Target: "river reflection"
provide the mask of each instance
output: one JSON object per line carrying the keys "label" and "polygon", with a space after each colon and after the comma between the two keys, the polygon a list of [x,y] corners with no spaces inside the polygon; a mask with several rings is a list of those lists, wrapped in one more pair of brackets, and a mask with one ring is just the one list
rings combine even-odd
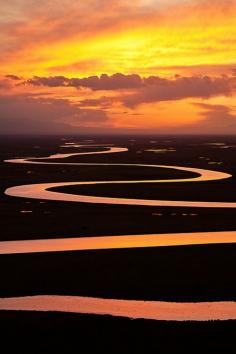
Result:
{"label": "river reflection", "polygon": [[[73,296],[66,296],[47,295],[27,297],[0,298],[0,310],[49,311],[57,311],[119,316],[134,318],[181,321],[192,320],[200,321],[207,320],[221,320],[236,319],[236,302],[223,301],[219,302],[177,303],[158,301],[141,301],[93,298]],[[191,178],[167,180],[106,181],[46,183],[17,186],[9,188],[4,192],[10,196],[28,198],[78,202],[135,205],[160,206],[200,207],[207,208],[236,208],[236,203],[218,202],[153,200],[119,198],[99,197],[67,194],[49,190],[51,188],[72,185],[146,183],[161,183],[210,181],[224,179],[232,176],[223,172],[176,166],[136,164],[114,164],[50,162],[38,161],[43,158],[33,162],[29,160],[33,158],[5,160],[5,162],[16,163],[70,165],[121,166],[170,168],[195,173],[196,177]],[[151,247],[215,244],[224,243],[236,243],[236,232],[232,231],[225,232],[212,232],[168,234],[154,234],[90,237],[10,241],[0,242],[0,254],[71,251]],[[76,155],[113,153],[127,151],[126,148],[111,148],[106,151],[65,154],[55,154],[43,159],[58,159]]]}
{"label": "river reflection", "polygon": [[209,244],[236,243],[236,231],[226,231],[222,232],[208,232],[165,234],[152,234],[112,236],[86,237],[72,238],[47,239],[12,241],[4,241],[0,242],[0,254],[32,253],[68,251],[90,250],[109,249],[137,248],[150,247],[176,246]]}
{"label": "river reflection", "polygon": [[177,303],[159,301],[118,300],[73,296],[58,296],[54,295],[50,296],[42,296],[37,296],[10,298],[4,298],[0,299],[0,310],[42,311],[49,311],[66,312],[103,315],[108,315],[138,319],[146,319],[172,321],[194,321],[223,320],[236,319],[236,302],[227,301],[223,302]]}

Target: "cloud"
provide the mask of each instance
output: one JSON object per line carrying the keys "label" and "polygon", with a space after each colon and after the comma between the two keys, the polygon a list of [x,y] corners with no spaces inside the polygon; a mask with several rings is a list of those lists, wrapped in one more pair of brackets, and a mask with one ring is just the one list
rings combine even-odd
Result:
{"label": "cloud", "polygon": [[11,80],[18,81],[22,80],[22,78],[19,78],[21,77],[14,75],[10,74],[5,76],[6,78]]}
{"label": "cloud", "polygon": [[119,73],[117,73],[110,76],[106,74],[102,74],[101,76],[92,76],[84,78],[67,78],[63,76],[44,77],[40,77],[36,76],[33,78],[25,81],[24,84],[28,85],[27,84],[35,86],[40,86],[57,87],[57,86],[74,87],[79,88],[84,87],[89,88],[93,90],[114,90],[136,88],[143,86],[143,81],[140,76],[135,74],[130,75],[126,75]]}
{"label": "cloud", "polygon": [[[79,79],[79,82],[75,81],[75,83],[77,82],[79,86],[86,87],[88,87],[94,90],[116,90],[123,89],[138,88],[142,86],[142,80],[140,76],[136,74],[129,75],[125,75],[120,73],[116,73],[116,74],[109,76],[106,74],[102,74],[100,77],[96,76],[91,77],[82,79]],[[73,82],[72,80],[72,84],[73,86]]]}
{"label": "cloud", "polygon": [[232,70],[233,75],[236,76],[236,68],[235,66]]}
{"label": "cloud", "polygon": [[0,109],[1,113],[0,118],[0,130],[2,134],[31,133],[31,134],[42,133],[54,134],[57,133],[64,133],[79,132],[81,128],[92,126],[98,124],[106,123],[108,119],[106,113],[99,109],[82,109],[65,99],[43,98],[41,97],[35,98],[30,95],[12,95],[8,96],[0,96]]}
{"label": "cloud", "polygon": [[145,85],[135,92],[128,95],[124,95],[121,98],[122,102],[128,107],[134,107],[140,104],[145,103],[178,100],[195,97],[204,98],[208,98],[219,95],[229,95],[233,93],[236,87],[236,82],[235,78],[225,76],[219,77],[199,76],[187,77],[178,76],[174,79],[162,79],[158,77],[150,77],[144,80]]}
{"label": "cloud", "polygon": [[34,0],[13,0],[2,2],[1,9],[0,37],[2,54],[0,59],[2,72],[10,71],[12,67],[16,69],[15,73],[28,75],[37,74],[50,75],[54,73],[68,73],[72,76],[76,72],[88,74],[106,72],[112,73],[119,68],[127,72],[137,68],[141,71],[146,69],[145,74],[150,73],[148,66],[153,67],[160,65],[175,65],[189,63],[232,63],[234,59],[235,44],[229,43],[235,36],[235,27],[234,23],[236,10],[235,1],[184,0],[137,0],[132,3],[126,0],[88,0],[84,1],[72,0],[40,0],[40,8]]}
{"label": "cloud", "polygon": [[196,124],[196,128],[200,128],[203,132],[205,131],[209,131],[216,134],[221,134],[225,132],[235,134],[236,130],[236,115],[233,108],[225,105],[217,105],[202,103],[195,103],[193,104],[203,110],[199,113],[204,119],[200,122]]}
{"label": "cloud", "polygon": [[[1,134],[68,134],[91,133],[95,134],[106,133],[121,133],[153,134],[154,130],[156,133],[187,134],[232,134],[236,133],[236,115],[233,107],[229,107],[225,105],[216,105],[204,103],[192,103],[199,111],[200,120],[192,123],[181,123],[177,125],[173,124],[161,125],[158,129],[158,123],[156,128],[151,128],[145,125],[145,113],[143,127],[135,128],[135,122],[142,113],[136,111],[132,114],[134,118],[133,124],[133,128],[122,128],[122,124],[116,124],[120,120],[113,116],[113,112],[109,112],[109,117],[105,110],[96,106],[95,102],[87,102],[84,106],[80,106],[80,103],[75,104],[65,99],[47,98],[39,96],[35,97],[31,94],[23,94],[19,95],[0,95],[0,128]],[[127,112],[122,112],[123,118]],[[94,105],[94,108],[86,108]]]}
{"label": "cloud", "polygon": [[113,101],[115,101],[115,98],[103,96],[98,98],[85,99],[80,101],[79,104],[80,107],[101,107],[104,109],[111,108],[112,106]]}
{"label": "cloud", "polygon": [[147,14],[153,15],[153,8],[148,8],[140,1],[136,4],[130,4],[125,0],[88,0],[84,1],[70,0],[41,0],[40,6],[33,0],[12,0],[1,5],[2,20],[0,23],[0,29],[3,39],[1,48],[5,55],[1,59],[3,62],[5,57],[11,58],[26,48],[36,48],[41,45],[64,41],[76,36],[79,40],[87,39],[114,29],[118,31],[123,29],[124,27],[129,28],[136,24],[141,20],[145,20]]}
{"label": "cloud", "polygon": [[184,76],[203,76],[207,75],[212,76],[218,76],[219,74],[220,73],[226,75],[230,75],[235,73],[236,71],[236,65],[234,64],[198,64],[192,65],[188,64],[186,65],[168,65],[164,66],[159,65],[155,66],[150,66],[145,69],[147,72],[147,70],[152,73],[161,72],[161,73],[169,76],[172,75],[176,75],[176,74]]}
{"label": "cloud", "polygon": [[231,76],[212,77],[208,76],[193,76],[191,77],[177,76],[173,79],[168,79],[157,76],[150,76],[146,78],[142,78],[136,74],[126,75],[119,73],[115,74],[110,76],[106,74],[102,74],[101,76],[92,76],[84,78],[67,78],[63,76],[45,77],[39,77],[37,76],[24,82],[25,85],[42,86],[55,87],[60,86],[65,87],[88,88],[95,91],[98,90],[106,91],[104,90],[131,90],[131,92],[126,95],[120,96],[121,101],[127,106],[132,107],[142,103],[156,102],[160,101],[177,100],[192,97],[198,97],[207,98],[218,95],[229,95],[236,89],[236,78]]}
{"label": "cloud", "polygon": [[163,127],[158,133],[173,134],[211,134],[220,135],[227,134],[231,135],[236,133],[236,118],[235,109],[222,104],[209,104],[200,102],[196,102],[191,104],[199,109],[198,115],[202,118],[197,121],[167,128]]}
{"label": "cloud", "polygon": [[71,80],[63,76],[45,77],[40,77],[36,76],[33,78],[23,82],[24,86],[25,85],[29,84],[35,86],[39,86],[56,87],[69,86],[68,83]]}
{"label": "cloud", "polygon": [[5,77],[0,77],[0,90],[6,91],[4,90],[8,89],[7,90],[11,88],[11,83],[9,79]]}
{"label": "cloud", "polygon": [[103,66],[105,65],[101,59],[91,59],[89,60],[82,60],[71,63],[70,64],[60,65],[49,67],[50,72],[63,73],[70,71],[76,72],[78,71],[82,71],[80,72],[87,71],[85,72],[92,70],[93,72],[95,71],[99,71],[102,65]]}

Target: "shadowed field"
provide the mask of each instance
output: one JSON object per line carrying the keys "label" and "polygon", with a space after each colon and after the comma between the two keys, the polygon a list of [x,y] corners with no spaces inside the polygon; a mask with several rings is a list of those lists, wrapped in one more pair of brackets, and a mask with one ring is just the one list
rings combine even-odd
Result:
{"label": "shadowed field", "polygon": [[[207,245],[163,248],[74,252],[26,255],[6,255],[0,257],[1,281],[0,289],[1,297],[46,294],[72,295],[127,299],[187,302],[235,300],[235,245]],[[0,240],[7,240],[129,234],[206,231],[235,230],[235,210],[189,208],[100,205],[48,201],[44,202],[3,196],[1,226],[4,231]],[[188,183],[183,185],[172,184],[163,186],[151,184],[147,188],[136,186],[85,186],[56,188],[67,193],[121,197],[156,199],[221,201],[230,202],[236,201],[235,186],[234,148],[223,149],[205,145],[201,139],[191,140],[174,140],[171,144],[177,151],[161,154],[146,151],[151,143],[145,138],[140,138],[140,142],[132,143],[116,138],[115,143],[129,147],[130,152],[123,154],[71,157],[68,161],[82,162],[139,163],[172,164],[216,170],[233,174],[232,179],[213,182]],[[150,350],[162,349],[171,350],[176,346],[180,348],[183,344],[183,336],[188,335],[189,341],[202,341],[212,347],[223,344],[223,338],[230,343],[235,328],[234,321],[218,323],[192,324],[180,324],[137,320],[133,321],[108,317],[99,318],[95,316],[59,314],[8,313],[1,311],[1,332],[9,335],[9,323],[14,319],[12,330],[15,335],[24,337],[24,332],[15,329],[22,322],[35,339],[40,333],[45,335],[45,320],[53,327],[51,334],[51,344],[56,346],[53,337],[63,329],[66,338],[70,340],[76,326],[83,334],[79,339],[85,343],[90,334],[86,326],[91,323],[92,335],[97,339],[89,345],[99,351],[104,344],[104,334],[102,329],[97,333],[94,329],[101,325],[113,343],[117,337],[123,336],[128,350],[135,347],[134,339],[139,332],[149,342]],[[25,166],[2,164],[2,190],[14,185],[60,181],[76,181],[108,179],[149,179],[192,178],[191,173],[170,170],[119,168],[99,168],[95,166]],[[30,140],[19,141],[18,157],[45,156],[62,150],[57,148],[60,138],[53,142],[46,139],[39,140],[42,147],[34,149]],[[15,147],[8,142],[8,152],[2,150],[2,159],[17,157],[14,151]],[[153,145],[167,146],[163,138]],[[137,347],[145,344],[142,340],[137,340]],[[100,138],[99,144],[107,142],[106,138]],[[212,338],[213,334],[219,336],[213,344]],[[233,144],[233,138],[229,138],[228,144]],[[122,351],[118,344],[117,352]]]}

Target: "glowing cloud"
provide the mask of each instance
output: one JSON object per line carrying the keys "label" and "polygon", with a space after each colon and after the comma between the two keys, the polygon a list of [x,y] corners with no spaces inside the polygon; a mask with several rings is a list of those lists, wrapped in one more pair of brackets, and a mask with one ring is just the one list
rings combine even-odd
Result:
{"label": "glowing cloud", "polygon": [[[221,105],[230,109],[220,113],[224,133],[229,131],[229,127],[222,121],[227,118],[231,109],[227,104],[228,97],[235,95],[236,45],[236,0],[136,0],[130,3],[125,0],[89,0],[85,1],[67,0],[41,0],[40,6],[33,0],[12,0],[1,5],[0,26],[1,53],[0,64],[0,95],[2,100],[9,96],[19,104],[18,97],[29,97],[25,102],[31,112],[31,99],[42,100],[54,99],[52,106],[58,116],[53,122],[75,126],[79,122],[81,128],[92,127],[90,111],[98,119],[101,129],[138,129],[143,130],[151,128],[160,129],[164,121],[173,122],[173,113],[177,116],[180,129],[185,127],[187,120],[198,122],[200,116],[203,120],[202,107],[190,103],[187,99],[198,98],[201,104],[211,104],[206,100],[219,97]],[[62,118],[58,109],[62,99],[80,115],[75,124],[74,113],[69,113]],[[172,106],[165,110],[166,118],[161,122],[156,118],[164,115],[160,110],[161,102],[169,101]],[[15,119],[21,116],[21,110],[26,112],[27,108],[20,108],[14,111]],[[176,130],[176,125],[171,127],[166,122],[166,129]],[[89,122],[85,124],[81,118],[83,114]],[[4,119],[5,107],[1,104],[3,114],[0,119]],[[178,106],[179,112],[171,109]],[[193,123],[192,132],[197,131]],[[130,116],[137,118],[131,122]],[[26,115],[25,122],[31,119]],[[218,111],[213,110],[219,118]],[[207,130],[212,131],[209,124]],[[181,104],[174,103],[181,100]]]}

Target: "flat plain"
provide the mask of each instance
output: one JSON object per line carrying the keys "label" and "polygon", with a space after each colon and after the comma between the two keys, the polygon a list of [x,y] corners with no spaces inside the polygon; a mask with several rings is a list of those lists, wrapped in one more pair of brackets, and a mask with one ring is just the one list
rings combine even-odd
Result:
{"label": "flat plain", "polygon": [[[93,204],[11,197],[4,194],[7,188],[18,185],[55,182],[170,179],[193,178],[194,173],[171,169],[124,166],[99,166],[53,165],[58,159],[51,159],[51,165],[15,164],[3,162],[8,159],[31,157],[41,158],[58,153],[104,151],[109,146],[128,148],[124,153],[71,156],[60,161],[71,163],[139,164],[181,166],[219,171],[231,174],[231,178],[214,181],[178,183],[106,184],[57,187],[56,191],[65,193],[120,198],[221,202],[236,202],[235,164],[236,138],[228,136],[176,137],[157,136],[95,137],[2,137],[0,144],[1,170],[1,241],[146,234],[183,233],[202,232],[236,230],[236,208],[197,208]],[[0,297],[11,297],[41,295],[70,295],[116,299],[182,302],[235,301],[236,287],[235,283],[236,245],[223,243],[216,245],[201,245],[103,250],[56,252],[26,254],[8,254],[0,256]],[[25,351],[32,350],[29,337],[38,345],[32,349],[34,353],[52,352],[52,347],[59,352],[68,352],[70,346],[76,346],[78,352],[96,352],[127,353],[145,348],[149,352],[173,352],[186,349],[191,352],[192,346],[212,350],[220,347],[229,354],[235,332],[235,321],[158,321],[107,316],[51,312],[15,311],[0,311],[0,331],[2,338],[12,345],[10,338],[14,338]],[[78,148],[60,146],[70,142],[85,145]],[[41,342],[42,337],[47,341]]]}

